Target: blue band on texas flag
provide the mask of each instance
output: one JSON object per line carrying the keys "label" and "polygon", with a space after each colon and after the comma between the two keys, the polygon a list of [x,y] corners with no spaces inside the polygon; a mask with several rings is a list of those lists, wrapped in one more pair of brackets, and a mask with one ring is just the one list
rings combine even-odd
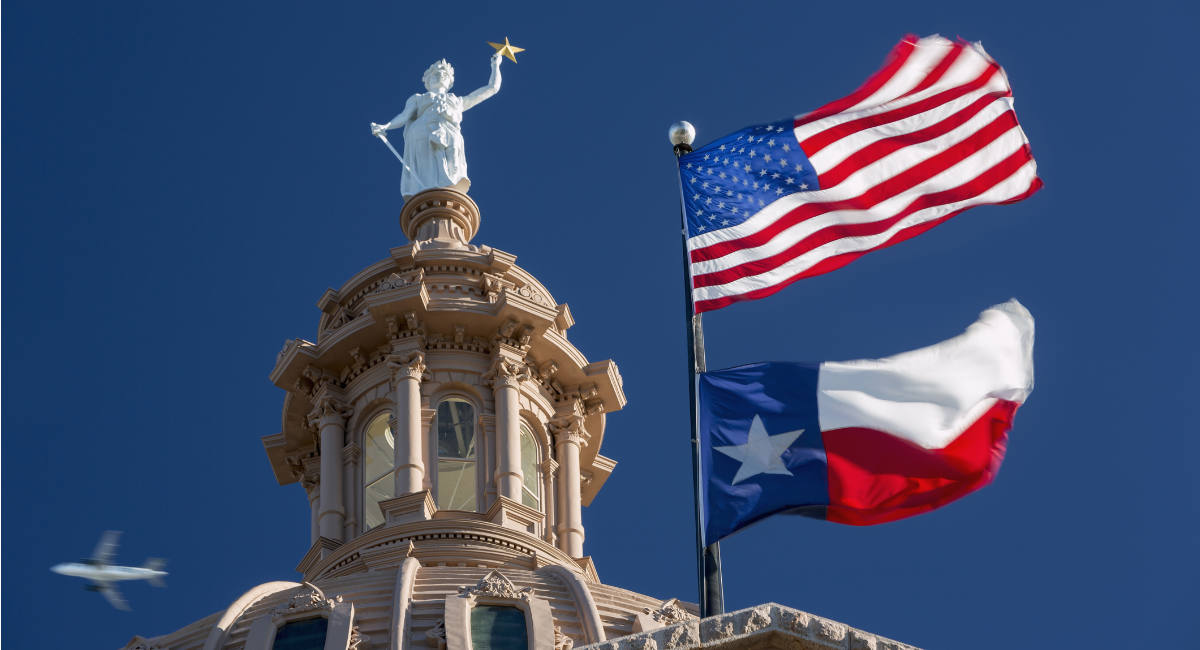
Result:
{"label": "blue band on texas flag", "polygon": [[699,402],[705,541],[714,542],[771,514],[792,513],[857,525],[883,523],[940,507],[992,481],[1003,458],[1013,415],[1032,389],[1033,320],[1024,307],[1014,300],[988,309],[961,335],[928,347],[882,359],[814,364],[777,362],[752,364],[700,375]]}

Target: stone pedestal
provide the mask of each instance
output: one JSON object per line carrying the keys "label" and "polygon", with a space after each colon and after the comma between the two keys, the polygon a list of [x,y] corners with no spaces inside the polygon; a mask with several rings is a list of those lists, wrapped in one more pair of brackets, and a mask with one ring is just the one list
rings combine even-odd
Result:
{"label": "stone pedestal", "polygon": [[437,508],[431,492],[427,490],[416,492],[380,502],[379,506],[385,520],[385,525],[395,525],[431,519]]}
{"label": "stone pedestal", "polygon": [[410,198],[403,207],[400,218],[400,224],[407,237],[422,248],[465,248],[478,229],[480,217],[479,208],[466,194],[450,188],[439,188],[422,192]]}

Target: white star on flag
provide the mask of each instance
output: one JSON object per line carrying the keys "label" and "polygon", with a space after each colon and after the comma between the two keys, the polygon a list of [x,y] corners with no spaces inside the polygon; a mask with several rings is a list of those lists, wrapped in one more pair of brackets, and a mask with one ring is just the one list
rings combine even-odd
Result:
{"label": "white star on flag", "polygon": [[712,448],[742,463],[732,481],[732,485],[761,474],[778,474],[794,476],[783,463],[782,455],[805,430],[801,429],[772,435],[768,434],[759,416],[755,415],[749,429],[747,443],[740,445],[716,446]]}

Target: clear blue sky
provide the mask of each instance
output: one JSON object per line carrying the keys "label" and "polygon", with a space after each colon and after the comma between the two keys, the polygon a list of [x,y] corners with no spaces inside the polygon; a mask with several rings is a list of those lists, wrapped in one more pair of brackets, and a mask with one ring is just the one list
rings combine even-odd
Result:
{"label": "clear blue sky", "polygon": [[[276,485],[259,438],[278,432],[283,393],[266,380],[278,350],[289,337],[315,338],[318,297],[401,243],[398,164],[366,128],[397,113],[431,61],[445,56],[457,67],[457,90],[466,93],[486,82],[490,41],[508,37],[528,51],[503,66],[503,90],[465,116],[467,155],[483,226],[475,240],[514,253],[576,316],[571,340],[593,360],[612,358],[621,366],[630,405],[610,418],[603,452],[621,463],[585,517],[588,548],[605,582],[661,597],[695,598],[676,182],[665,127],[678,118],[695,123],[701,143],[740,127],[806,111],[855,89],[906,32],[978,39],[1006,67],[1046,188],[1022,204],[974,209],[920,237],[758,302],[735,305],[706,317],[710,368],[762,360],[834,360],[886,355],[948,338],[990,304],[1017,296],[1038,319],[1037,388],[1017,416],[1006,461],[995,484],[935,513],[870,529],[777,517],[724,543],[727,605],[734,609],[772,600],[929,648],[1182,647],[1195,643],[1198,530],[1196,292],[1197,79],[1192,64],[1197,11],[1185,2],[1039,2],[766,3],[497,3],[437,9],[439,3],[5,2],[3,9],[3,644],[12,647],[68,647],[82,633],[103,649],[176,629],[222,608],[255,583],[289,578],[308,545],[308,511],[301,487]],[[169,589],[128,586],[133,613],[118,612],[48,566],[84,557],[108,527],[126,531],[119,560],[169,557]]]}

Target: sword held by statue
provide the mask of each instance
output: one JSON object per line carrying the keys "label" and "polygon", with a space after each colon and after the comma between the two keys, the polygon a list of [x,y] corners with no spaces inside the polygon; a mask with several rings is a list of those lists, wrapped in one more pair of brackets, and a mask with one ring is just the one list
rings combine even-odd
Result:
{"label": "sword held by statue", "polygon": [[395,156],[407,171],[415,176],[415,173],[404,160],[395,148],[391,144],[382,130],[376,130],[376,127],[381,125],[372,124],[372,134],[379,138]]}

